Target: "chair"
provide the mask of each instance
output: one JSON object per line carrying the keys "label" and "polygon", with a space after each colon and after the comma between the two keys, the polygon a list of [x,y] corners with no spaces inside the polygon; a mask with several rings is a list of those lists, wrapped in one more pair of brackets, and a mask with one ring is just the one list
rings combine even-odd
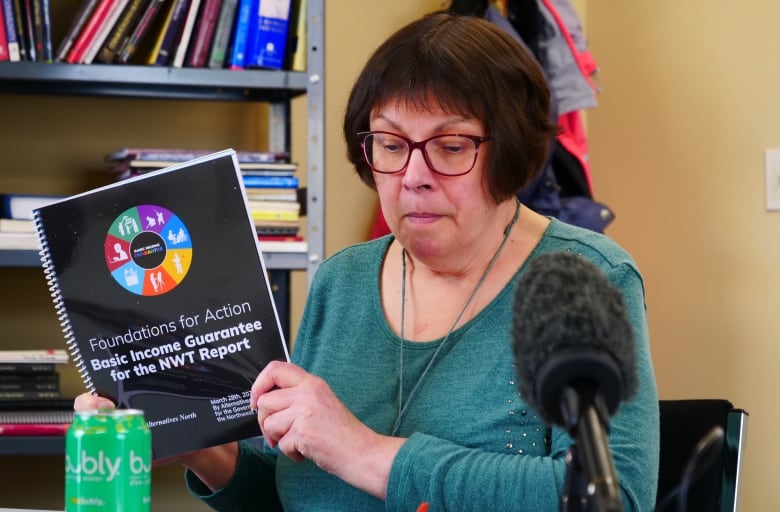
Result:
{"label": "chair", "polygon": [[[745,410],[734,408],[730,401],[723,399],[689,399],[685,400],[660,400],[660,461],[656,511],[736,512],[739,504],[739,484],[745,443],[748,414]],[[686,485],[686,478],[694,476],[687,482],[691,485]]]}

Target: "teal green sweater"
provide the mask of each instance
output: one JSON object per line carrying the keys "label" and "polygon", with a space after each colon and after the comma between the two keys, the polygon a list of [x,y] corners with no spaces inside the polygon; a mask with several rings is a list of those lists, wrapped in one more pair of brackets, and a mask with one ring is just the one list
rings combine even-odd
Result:
{"label": "teal green sweater", "polygon": [[[271,450],[264,452],[242,442],[236,475],[226,487],[213,494],[188,471],[186,478],[192,492],[215,509],[227,511],[415,511],[420,503],[429,502],[431,511],[557,511],[566,470],[565,455],[573,440],[562,430],[548,427],[519,396],[512,352],[512,315],[515,287],[527,263],[501,293],[486,308],[452,334],[403,417],[398,435],[407,438],[392,466],[385,503],[316,468],[309,460],[298,464]],[[387,325],[380,301],[380,270],[391,236],[344,249],[322,263],[313,282],[292,356],[293,362],[324,378],[344,404],[364,423],[379,433],[389,434],[397,414],[399,347],[404,344],[405,398],[441,341],[405,343]],[[604,271],[622,292],[635,333],[639,392],[612,417],[609,441],[626,511],[648,511],[654,508],[658,467],[659,437],[658,397],[650,355],[642,279],[632,258],[605,236],[553,220],[530,259],[548,252],[569,251],[583,255]]]}

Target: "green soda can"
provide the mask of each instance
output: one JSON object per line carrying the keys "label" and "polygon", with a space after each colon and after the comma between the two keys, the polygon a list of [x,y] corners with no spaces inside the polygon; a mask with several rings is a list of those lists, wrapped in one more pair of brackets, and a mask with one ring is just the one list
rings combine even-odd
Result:
{"label": "green soda can", "polygon": [[76,412],[66,437],[65,476],[65,512],[95,512],[100,511],[123,512],[149,512],[151,507],[151,436],[142,411],[133,409],[118,410],[96,410]]}

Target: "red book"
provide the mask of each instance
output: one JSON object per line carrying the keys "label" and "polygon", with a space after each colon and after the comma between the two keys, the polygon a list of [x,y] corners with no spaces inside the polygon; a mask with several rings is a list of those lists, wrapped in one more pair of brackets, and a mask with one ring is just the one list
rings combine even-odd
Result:
{"label": "red book", "polygon": [[72,47],[65,60],[69,63],[79,63],[82,61],[91,41],[92,41],[107,18],[112,6],[118,0],[101,0],[92,15],[77,38]]}
{"label": "red book", "polygon": [[71,423],[11,423],[9,424],[0,424],[0,436],[61,436],[65,435]]}

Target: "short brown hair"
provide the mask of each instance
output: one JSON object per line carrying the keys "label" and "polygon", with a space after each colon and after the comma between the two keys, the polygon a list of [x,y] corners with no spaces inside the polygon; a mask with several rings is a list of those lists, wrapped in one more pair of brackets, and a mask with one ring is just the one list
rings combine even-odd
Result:
{"label": "short brown hair", "polygon": [[543,71],[528,50],[497,26],[481,18],[445,13],[428,15],[405,26],[390,37],[373,53],[356,81],[350,94],[343,125],[349,159],[363,182],[375,189],[375,183],[371,169],[363,159],[361,146],[356,133],[369,130],[371,113],[392,101],[402,101],[416,108],[427,109],[431,98],[448,111],[480,120],[492,140],[485,148],[488,152],[486,183],[487,191],[497,203],[514,195],[540,172],[548,158],[549,146],[558,129],[551,119],[550,93]]}

